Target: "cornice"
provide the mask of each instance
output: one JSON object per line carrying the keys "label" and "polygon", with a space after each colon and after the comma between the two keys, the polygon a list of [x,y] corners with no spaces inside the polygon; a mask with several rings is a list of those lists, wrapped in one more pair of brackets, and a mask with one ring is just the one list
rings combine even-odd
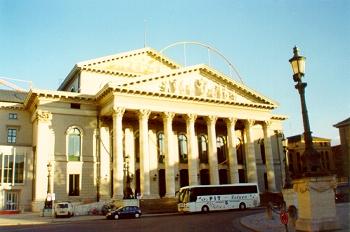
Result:
{"label": "cornice", "polygon": [[178,68],[181,66],[169,58],[159,53],[155,50],[149,47],[139,49],[135,50],[116,54],[102,57],[81,62],[78,63],[77,66],[82,67],[87,67],[105,63],[117,60],[119,60],[139,55],[147,54],[152,56],[164,64],[165,64],[169,67],[174,68]]}
{"label": "cornice", "polygon": [[220,104],[231,105],[243,107],[255,108],[266,110],[271,110],[275,108],[275,106],[269,104],[253,103],[249,103],[237,102],[230,100],[226,100],[204,97],[193,96],[185,95],[177,95],[172,93],[158,92],[153,92],[137,90],[134,90],[119,86],[106,85],[103,90],[100,94],[96,95],[96,101],[100,101],[103,97],[112,92],[113,94],[118,93],[130,94],[135,95],[149,97],[157,97],[173,99],[191,101],[196,102],[200,102]]}
{"label": "cornice", "polygon": [[35,89],[31,89],[28,94],[24,102],[24,107],[26,108],[30,108],[30,106],[34,100],[34,99],[39,98],[55,99],[71,101],[82,101],[85,103],[95,104],[95,97],[94,95],[90,95],[72,92],[60,91],[43,90]]}

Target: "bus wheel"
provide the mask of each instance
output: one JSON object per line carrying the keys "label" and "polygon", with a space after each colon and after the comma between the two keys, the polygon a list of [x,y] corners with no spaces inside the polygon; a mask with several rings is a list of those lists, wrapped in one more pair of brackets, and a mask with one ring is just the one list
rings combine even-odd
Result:
{"label": "bus wheel", "polygon": [[202,207],[201,211],[205,213],[205,212],[209,212],[209,207],[205,205],[205,206]]}
{"label": "bus wheel", "polygon": [[239,209],[241,210],[245,210],[246,208],[246,204],[242,202],[241,204],[240,202]]}

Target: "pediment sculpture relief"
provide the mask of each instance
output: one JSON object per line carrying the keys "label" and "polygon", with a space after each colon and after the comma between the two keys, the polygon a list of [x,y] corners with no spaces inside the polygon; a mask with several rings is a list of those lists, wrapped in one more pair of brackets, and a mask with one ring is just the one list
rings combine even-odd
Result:
{"label": "pediment sculpture relief", "polygon": [[215,98],[225,100],[236,100],[236,93],[227,89],[226,87],[206,80],[202,78],[203,79],[197,79],[193,81],[179,80],[181,79],[166,80],[161,82],[160,89],[161,92],[171,93],[181,95],[189,95],[193,96],[204,97]]}

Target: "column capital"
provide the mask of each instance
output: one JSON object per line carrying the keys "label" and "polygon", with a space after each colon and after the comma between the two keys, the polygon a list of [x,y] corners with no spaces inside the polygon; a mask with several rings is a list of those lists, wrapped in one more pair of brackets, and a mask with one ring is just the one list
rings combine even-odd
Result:
{"label": "column capital", "polygon": [[266,120],[264,121],[263,122],[263,126],[270,127],[272,125],[272,121],[270,120]]}
{"label": "column capital", "polygon": [[186,122],[195,122],[195,121],[197,117],[197,115],[195,114],[187,114],[185,115],[184,116],[185,120],[186,118]]}
{"label": "column capital", "polygon": [[113,107],[113,116],[123,117],[121,116],[123,116],[125,112],[125,108],[123,107]]}
{"label": "column capital", "polygon": [[207,124],[214,123],[215,124],[218,118],[219,117],[215,116],[211,115],[212,116],[208,116],[204,117],[206,122],[209,123]]}
{"label": "column capital", "polygon": [[174,118],[175,114],[176,113],[170,112],[164,112],[161,114],[163,119],[167,119],[172,120]]}
{"label": "column capital", "polygon": [[144,119],[146,118],[147,120],[150,115],[151,111],[152,110],[142,109],[137,111],[137,116],[138,114],[139,119]]}
{"label": "column capital", "polygon": [[44,122],[48,122],[52,120],[52,113],[47,111],[38,110],[35,114],[35,118],[36,117],[38,121]]}
{"label": "column capital", "polygon": [[237,118],[233,117],[228,117],[230,118],[226,118],[223,120],[227,123],[225,124],[232,124],[234,126],[238,120]]}
{"label": "column capital", "polygon": [[255,124],[255,120],[251,119],[248,119],[244,121],[245,126],[251,127]]}

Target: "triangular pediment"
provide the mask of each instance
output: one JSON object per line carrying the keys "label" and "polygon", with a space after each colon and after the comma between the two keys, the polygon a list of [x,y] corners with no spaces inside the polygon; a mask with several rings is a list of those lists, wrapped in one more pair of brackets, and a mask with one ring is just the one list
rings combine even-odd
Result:
{"label": "triangular pediment", "polygon": [[193,97],[199,99],[207,99],[211,100],[233,102],[241,104],[260,104],[269,105],[274,108],[278,105],[273,101],[250,89],[244,85],[239,83],[209,67],[205,65],[198,65],[194,66],[188,67],[169,72],[162,75],[151,75],[135,78],[131,81],[119,86],[121,88],[141,92],[155,93],[156,95],[163,94],[171,94],[172,96],[187,97]]}
{"label": "triangular pediment", "polygon": [[164,56],[155,50],[150,48],[144,48],[142,49],[136,50],[109,56],[99,58],[78,63],[77,66],[83,68],[87,68],[92,71],[101,72],[121,73],[132,74],[138,76],[159,73],[167,72],[171,70],[181,67],[173,61],[168,58],[169,57]]}

